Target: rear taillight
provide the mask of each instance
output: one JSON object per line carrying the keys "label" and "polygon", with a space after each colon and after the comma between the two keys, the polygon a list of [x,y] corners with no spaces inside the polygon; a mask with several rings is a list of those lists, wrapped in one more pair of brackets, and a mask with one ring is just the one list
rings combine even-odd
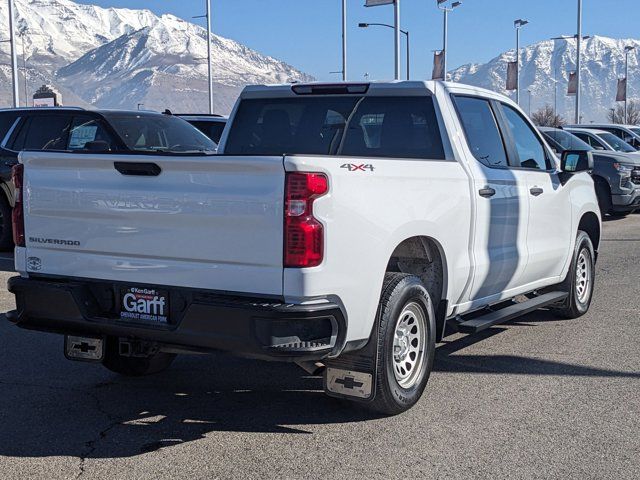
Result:
{"label": "rear taillight", "polygon": [[298,268],[318,266],[322,261],[324,250],[324,231],[323,226],[313,215],[313,201],[328,192],[328,181],[326,175],[319,173],[286,173],[285,198],[284,266]]}
{"label": "rear taillight", "polygon": [[21,247],[25,247],[24,217],[23,204],[23,184],[24,164],[17,164],[12,167],[12,180],[15,188],[14,199],[14,207],[12,213],[12,222],[14,245]]}

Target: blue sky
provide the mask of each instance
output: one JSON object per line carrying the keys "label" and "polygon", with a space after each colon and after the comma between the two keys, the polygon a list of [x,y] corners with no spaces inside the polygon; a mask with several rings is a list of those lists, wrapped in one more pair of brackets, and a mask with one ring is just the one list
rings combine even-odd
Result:
{"label": "blue sky", "polygon": [[[285,61],[322,80],[340,79],[329,72],[341,69],[340,23],[341,19],[341,0],[213,0],[213,32],[238,41],[261,52]],[[522,30],[521,43],[525,45],[563,34],[575,34],[577,0],[463,0],[463,5],[450,16],[449,41],[449,68],[472,62],[484,62],[515,45],[513,19],[523,18],[532,22]],[[391,78],[393,74],[392,30],[384,28],[359,29],[358,22],[393,23],[393,6],[363,8],[364,0],[348,0],[348,54],[350,79],[361,79],[368,72],[371,79]],[[442,15],[436,7],[436,0],[401,0],[401,14],[402,28],[411,31],[412,78],[424,78],[430,76],[432,64],[432,50],[442,48]],[[583,33],[623,38],[640,37],[640,6],[638,0],[583,0]],[[107,7],[147,8],[158,14],[170,13],[186,19],[204,13],[205,0],[77,0],[83,3],[92,3]]]}

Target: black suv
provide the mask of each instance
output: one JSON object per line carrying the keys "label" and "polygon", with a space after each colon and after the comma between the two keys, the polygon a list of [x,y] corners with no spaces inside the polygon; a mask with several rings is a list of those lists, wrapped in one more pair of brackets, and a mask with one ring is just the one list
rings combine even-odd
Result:
{"label": "black suv", "polygon": [[196,128],[178,117],[148,111],[101,111],[67,107],[29,108],[0,110],[0,249],[5,250],[13,247],[11,224],[11,209],[13,205],[13,186],[11,180],[11,167],[17,163],[19,152],[25,150],[51,150],[71,152],[155,154],[190,155],[215,154],[216,145]]}

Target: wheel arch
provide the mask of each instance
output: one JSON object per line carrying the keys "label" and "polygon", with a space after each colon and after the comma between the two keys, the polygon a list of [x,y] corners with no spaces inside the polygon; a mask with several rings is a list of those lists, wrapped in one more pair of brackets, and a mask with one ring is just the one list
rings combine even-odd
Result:
{"label": "wheel arch", "polygon": [[589,211],[584,213],[581,217],[578,226],[578,230],[581,230],[587,233],[590,238],[597,256],[598,251],[601,237],[601,226],[600,221],[597,215],[593,212]]}
{"label": "wheel arch", "polygon": [[444,325],[444,321],[448,304],[447,300],[448,290],[447,259],[442,245],[434,237],[417,235],[406,238],[395,247],[388,260],[385,272],[397,272],[413,274],[419,277],[427,290],[433,302],[436,315],[436,330],[438,339],[440,339]]}

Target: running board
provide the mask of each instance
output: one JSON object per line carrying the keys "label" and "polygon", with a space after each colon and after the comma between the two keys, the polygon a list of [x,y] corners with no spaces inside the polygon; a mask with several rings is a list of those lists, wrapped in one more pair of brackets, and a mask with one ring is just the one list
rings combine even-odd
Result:
{"label": "running board", "polygon": [[567,298],[568,294],[565,292],[550,292],[520,303],[516,303],[498,310],[490,312],[484,315],[457,324],[458,331],[464,333],[476,333],[489,328],[494,325],[503,323],[541,308],[561,301]]}

